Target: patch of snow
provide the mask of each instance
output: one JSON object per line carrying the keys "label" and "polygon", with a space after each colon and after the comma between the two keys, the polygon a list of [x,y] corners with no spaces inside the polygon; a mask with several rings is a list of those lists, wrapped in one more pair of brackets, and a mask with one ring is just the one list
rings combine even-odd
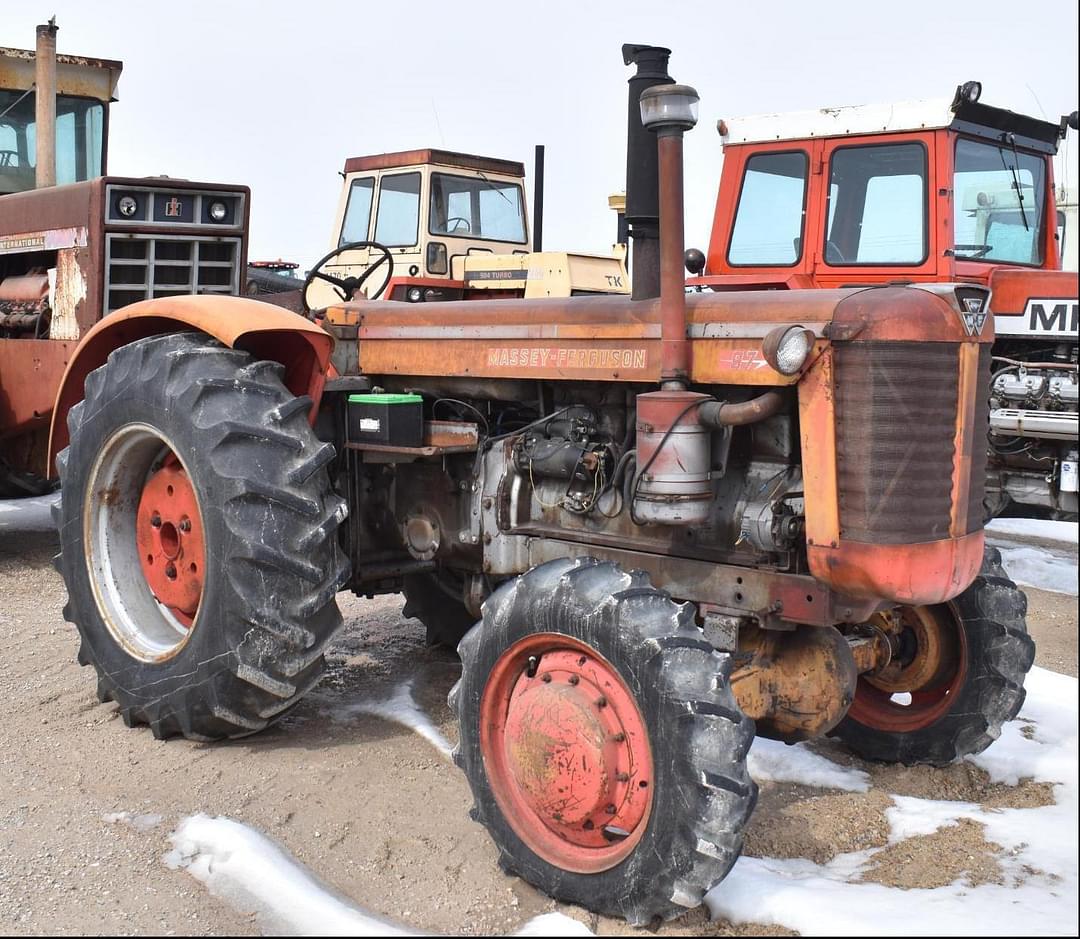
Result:
{"label": "patch of snow", "polygon": [[837,789],[855,792],[865,792],[870,788],[869,775],[863,771],[841,766],[814,752],[801,743],[790,745],[757,736],[754,741],[748,756],[747,764],[751,776],[758,782],[787,782],[810,786]]}
{"label": "patch of snow", "polygon": [[411,679],[397,686],[389,696],[335,705],[327,710],[333,720],[348,720],[360,715],[369,715],[400,724],[412,730],[430,743],[446,758],[450,758],[452,749],[451,744],[416,702],[413,696]]}
{"label": "patch of snow", "polygon": [[976,804],[893,796],[893,807],[887,810],[891,843],[932,832],[966,817],[984,825],[985,837],[1005,849],[997,858],[1008,883],[971,886],[962,880],[934,889],[903,889],[859,881],[868,863],[880,849],[841,855],[823,866],[803,859],[740,858],[727,878],[705,896],[712,915],[739,923],[750,922],[779,925],[810,935],[941,935],[945,934],[1040,935],[1076,935],[1078,899],[1077,815],[1078,807],[1077,680],[1035,667],[1026,679],[1027,699],[1018,719],[1006,725],[999,740],[970,761],[986,770],[994,780],[1014,786],[1022,777],[1054,783],[1055,804],[1029,809],[988,809]]}
{"label": "patch of snow", "polygon": [[1054,592],[1076,596],[1078,592],[1078,571],[1076,550],[1070,552],[1043,547],[1022,546],[993,541],[991,543],[1000,550],[1003,564],[1010,577],[1018,584]]}
{"label": "patch of snow", "polygon": [[[299,936],[416,936],[427,935],[371,913],[337,895],[270,838],[249,827],[226,818],[197,815],[184,820],[170,837],[174,847],[162,860],[172,870],[184,870],[205,885],[210,893],[225,900],[242,912],[255,915],[264,934]],[[583,924],[558,912],[532,918],[516,936],[593,936]]]}
{"label": "patch of snow", "polygon": [[126,811],[114,813],[108,813],[102,817],[105,822],[111,824],[123,823],[131,826],[142,834],[158,826],[164,820],[162,815],[156,814],[143,814],[135,815]]}
{"label": "patch of snow", "polygon": [[990,521],[985,527],[990,534],[1009,537],[1034,538],[1077,545],[1080,526],[1075,522],[1014,518],[998,518]]}
{"label": "patch of snow", "polygon": [[8,500],[0,500],[0,532],[42,532],[55,530],[50,507],[60,501],[60,493],[56,492],[45,496]]}
{"label": "patch of snow", "polygon": [[596,935],[582,923],[560,912],[551,912],[534,917],[513,935],[520,937],[583,937]]}

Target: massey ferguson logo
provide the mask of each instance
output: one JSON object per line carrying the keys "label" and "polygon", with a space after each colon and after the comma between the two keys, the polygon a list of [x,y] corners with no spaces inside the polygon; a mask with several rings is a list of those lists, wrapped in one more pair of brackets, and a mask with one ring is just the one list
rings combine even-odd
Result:
{"label": "massey ferguson logo", "polygon": [[970,297],[964,299],[962,315],[966,331],[969,336],[980,335],[987,317],[987,313],[984,309],[984,297]]}
{"label": "massey ferguson logo", "polygon": [[174,195],[165,206],[165,216],[171,218],[177,218],[181,216],[182,208],[182,203]]}

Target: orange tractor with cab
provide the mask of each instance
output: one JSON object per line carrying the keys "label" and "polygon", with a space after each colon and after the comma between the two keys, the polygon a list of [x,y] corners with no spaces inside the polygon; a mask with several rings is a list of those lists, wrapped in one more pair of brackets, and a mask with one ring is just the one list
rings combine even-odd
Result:
{"label": "orange tractor with cab", "polygon": [[1054,123],[983,104],[979,82],[966,82],[949,99],[837,108],[718,121],[725,157],[708,253],[691,249],[686,259],[694,289],[719,291],[857,288],[896,284],[958,283],[990,289],[989,307],[971,298],[970,327],[974,332],[987,314],[994,317],[988,447],[989,467],[985,505],[988,515],[1020,511],[1076,520],[1078,448],[1078,291],[1076,271],[1061,271],[1065,222],[1055,205],[1053,158],[1068,130],[1078,128],[1076,111]]}
{"label": "orange tractor with cab", "polygon": [[[385,245],[373,219],[339,235],[367,255],[354,272],[317,267],[341,293],[306,318],[248,299],[208,296],[152,298],[109,315],[84,336],[67,369],[53,418],[50,451],[63,482],[59,563],[70,596],[64,614],[79,629],[79,661],[96,671],[99,697],[157,736],[205,740],[254,734],[291,709],[321,676],[324,648],[342,624],[336,593],[401,593],[434,639],[458,646],[463,673],[450,698],[461,728],[455,754],[504,866],[556,897],[642,924],[696,906],[736,861],[757,793],[745,761],[755,733],[791,742],[830,733],[870,760],[942,764],[986,748],[1020,708],[1035,648],[1025,629],[1025,601],[984,543],[985,439],[994,335],[983,284],[942,282],[686,292],[684,279],[682,135],[697,122],[697,93],[667,75],[668,50],[630,45],[627,220],[634,242],[631,293],[426,300],[423,290],[454,289],[427,262],[451,275],[458,243],[485,231],[484,200],[508,223],[516,199],[492,167],[421,159],[420,181],[384,183],[379,198],[440,213],[433,175],[464,176],[441,191],[465,193],[452,221],[438,213],[424,250],[406,252],[404,276],[434,281],[402,284],[406,300],[365,298],[359,281],[380,259],[420,244],[418,227],[395,224]],[[386,169],[407,176],[410,157],[395,156]]]}

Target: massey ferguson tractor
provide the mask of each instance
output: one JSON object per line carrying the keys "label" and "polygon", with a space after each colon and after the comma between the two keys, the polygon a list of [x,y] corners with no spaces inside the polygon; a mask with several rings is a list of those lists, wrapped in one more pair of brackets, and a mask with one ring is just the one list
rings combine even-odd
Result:
{"label": "massey ferguson tractor", "polygon": [[[68,365],[53,418],[50,451],[63,482],[58,563],[70,595],[64,614],[79,630],[78,660],[96,671],[98,697],[159,738],[222,739],[255,733],[291,710],[321,676],[325,646],[343,623],[334,596],[343,589],[364,596],[401,592],[433,637],[458,646],[463,673],[450,698],[461,728],[454,756],[475,794],[474,817],[490,831],[503,865],[554,897],[642,924],[695,906],[735,863],[757,794],[745,760],[755,733],[791,742],[832,733],[865,759],[940,765],[987,748],[1020,707],[1035,648],[1025,629],[1025,599],[984,544],[982,512],[994,323],[984,313],[990,290],[977,283],[862,284],[824,289],[684,291],[682,137],[697,121],[697,93],[667,75],[667,50],[631,45],[627,214],[634,252],[632,294],[422,301],[350,297],[369,268],[336,279],[343,295],[307,318],[246,298],[192,296],[145,299],[105,318],[86,333]],[[402,244],[369,246],[370,267]]]}
{"label": "massey ferguson tractor", "polygon": [[239,293],[246,253],[249,190],[166,178],[131,179],[106,176],[108,115],[122,68],[121,62],[56,54],[56,25],[38,26],[36,51],[0,48],[0,499],[32,494],[47,489],[49,422],[60,381],[79,342],[103,316],[139,300],[197,293],[218,295]]}
{"label": "massey ferguson tractor", "polygon": [[992,312],[997,337],[992,349],[987,514],[1034,513],[1077,519],[1078,416],[1078,291],[1076,271],[1061,272],[1065,216],[1056,211],[1052,160],[1069,128],[1077,129],[1076,111],[1056,124],[982,104],[980,83],[966,82],[948,99],[881,106],[846,107],[718,122],[725,155],[709,252],[691,251],[686,260],[695,288],[718,290],[829,288],[944,282],[982,285],[991,291],[989,310],[976,298],[968,315],[973,329]]}

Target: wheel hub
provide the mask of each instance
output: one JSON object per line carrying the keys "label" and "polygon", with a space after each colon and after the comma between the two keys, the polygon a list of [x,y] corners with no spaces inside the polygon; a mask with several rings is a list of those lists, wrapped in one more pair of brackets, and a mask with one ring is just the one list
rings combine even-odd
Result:
{"label": "wheel hub", "polygon": [[205,561],[204,537],[199,509],[194,489],[187,474],[172,453],[148,479],[142,491],[136,518],[136,537],[143,574],[155,598],[170,610],[186,627],[191,625],[203,593]]}
{"label": "wheel hub", "polygon": [[609,869],[629,854],[645,830],[652,800],[653,770],[647,731],[635,700],[617,670],[590,647],[564,636],[532,636],[506,651],[491,673],[482,701],[481,743],[491,785],[508,821],[533,851],[563,869],[586,872]]}

